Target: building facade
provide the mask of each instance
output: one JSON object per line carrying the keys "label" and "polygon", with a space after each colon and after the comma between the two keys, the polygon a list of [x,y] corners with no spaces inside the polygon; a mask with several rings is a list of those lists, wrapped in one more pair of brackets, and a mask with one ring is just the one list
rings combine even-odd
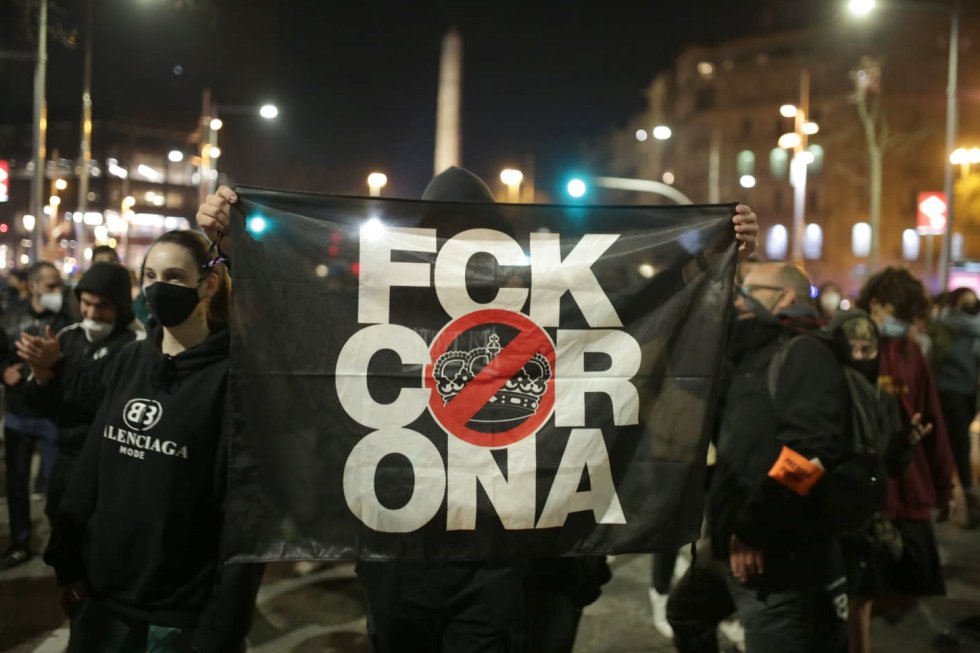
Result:
{"label": "building facade", "polygon": [[[856,92],[861,87],[870,112],[879,111],[871,129],[882,146],[879,265],[906,265],[934,287],[941,238],[916,233],[919,193],[943,190],[945,156],[946,94],[949,22],[945,15],[892,15],[875,27],[842,23],[814,29],[740,39],[714,46],[688,48],[676,60],[673,69],[659,74],[647,89],[647,109],[613,132],[594,150],[593,164],[611,175],[668,182],[697,203],[739,201],[750,204],[761,218],[762,253],[772,259],[792,259],[794,186],[790,181],[792,151],[778,145],[781,136],[800,127],[779,112],[782,105],[809,105],[808,119],[819,127],[808,138],[802,240],[805,267],[817,283],[833,280],[854,294],[873,268],[871,213],[872,178],[867,131],[858,111]],[[964,15],[959,52],[959,145],[980,145],[980,13]],[[980,217],[974,208],[955,213],[953,255],[957,258],[980,258]],[[655,196],[608,190],[600,200],[619,203],[668,202]],[[650,132],[657,124],[671,127],[671,138],[658,141]]]}

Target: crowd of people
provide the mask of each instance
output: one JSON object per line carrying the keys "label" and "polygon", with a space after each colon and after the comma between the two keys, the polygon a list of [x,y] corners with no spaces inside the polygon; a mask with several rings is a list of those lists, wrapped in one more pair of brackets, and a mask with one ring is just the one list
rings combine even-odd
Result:
{"label": "crowd of people", "polygon": [[[718,624],[737,617],[747,651],[870,651],[871,609],[946,592],[933,523],[948,518],[955,483],[964,489],[967,528],[980,522],[970,463],[970,424],[974,421],[980,365],[980,303],[975,292],[962,288],[931,300],[921,282],[904,269],[886,268],[869,278],[844,311],[845,291],[825,283],[814,300],[806,272],[790,264],[753,260],[758,226],[751,209],[739,205],[732,219],[740,254],[733,319],[709,463],[704,534],[696,557],[682,574],[674,574],[676,555],[657,555],[651,592],[656,622],[680,652],[718,651]],[[44,492],[51,533],[42,555],[55,572],[71,627],[70,651],[244,651],[263,565],[222,563],[222,531],[228,449],[226,404],[231,318],[229,265],[234,252],[230,226],[236,193],[222,186],[198,210],[199,231],[170,231],[151,246],[135,280],[110,249],[96,252],[92,265],[69,290],[55,265],[42,261],[8,274],[0,344],[4,357],[4,442],[11,546],[0,556],[0,571],[25,563],[40,552],[32,550],[30,493]],[[603,557],[524,561],[420,562],[401,561],[360,563],[357,572],[367,598],[369,636],[375,651],[571,652],[582,608],[597,599],[610,574]],[[455,167],[435,178],[424,200],[494,201],[482,179]],[[42,461],[32,489],[32,461],[38,449]]]}

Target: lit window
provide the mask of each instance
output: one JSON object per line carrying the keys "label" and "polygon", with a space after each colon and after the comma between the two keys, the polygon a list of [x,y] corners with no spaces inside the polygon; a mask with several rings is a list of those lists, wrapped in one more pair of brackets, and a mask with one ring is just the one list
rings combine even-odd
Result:
{"label": "lit window", "polygon": [[810,223],[805,228],[802,247],[804,258],[813,260],[820,259],[822,255],[823,237],[822,227],[815,223]]}
{"label": "lit window", "polygon": [[754,175],[755,157],[754,153],[749,150],[743,150],[737,155],[736,164],[737,172],[739,176],[750,176]]}
{"label": "lit window", "polygon": [[902,244],[903,258],[908,261],[916,261],[919,255],[920,243],[920,238],[915,229],[904,229],[902,236]]}
{"label": "lit window", "polygon": [[781,148],[777,147],[770,150],[769,160],[771,176],[776,179],[784,179],[788,176],[789,158],[787,151]]}
{"label": "lit window", "polygon": [[766,253],[768,258],[772,260],[785,260],[787,252],[788,242],[788,233],[786,227],[778,223],[769,229],[766,239]]}
{"label": "lit window", "polygon": [[855,257],[866,257],[870,255],[871,241],[871,227],[869,223],[863,222],[857,222],[852,228],[852,251]]}
{"label": "lit window", "polygon": [[813,144],[808,146],[807,150],[810,154],[813,157],[808,166],[808,173],[813,174],[821,172],[824,160],[824,151],[823,147],[817,144]]}

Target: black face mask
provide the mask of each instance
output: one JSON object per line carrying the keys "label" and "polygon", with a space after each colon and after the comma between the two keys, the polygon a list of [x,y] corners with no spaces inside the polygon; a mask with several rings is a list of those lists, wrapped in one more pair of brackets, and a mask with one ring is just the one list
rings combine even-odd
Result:
{"label": "black face mask", "polygon": [[144,292],[151,315],[164,327],[172,327],[180,325],[189,318],[200,301],[198,294],[197,287],[189,287],[163,282],[157,282],[145,288]]}
{"label": "black face mask", "polygon": [[962,312],[974,316],[980,314],[980,302],[976,302],[974,303],[965,305],[961,307]]}
{"label": "black face mask", "polygon": [[850,360],[848,365],[863,375],[872,385],[877,386],[877,382],[880,369],[880,358],[876,357],[872,359],[858,360]]}

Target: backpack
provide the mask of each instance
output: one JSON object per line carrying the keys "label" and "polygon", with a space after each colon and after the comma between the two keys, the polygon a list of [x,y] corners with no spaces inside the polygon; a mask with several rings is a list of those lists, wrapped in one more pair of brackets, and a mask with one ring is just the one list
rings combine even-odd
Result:
{"label": "backpack", "polygon": [[[888,477],[885,455],[898,425],[898,408],[892,397],[873,385],[857,370],[842,363],[841,367],[847,396],[848,416],[841,445],[844,453],[841,460],[814,489],[814,495],[821,504],[832,529],[837,533],[864,531],[873,523],[884,506]],[[775,400],[779,374],[793,344],[802,337],[812,337],[832,349],[829,340],[816,335],[803,335],[791,339],[780,346],[771,359],[768,370],[768,387],[770,396]]]}

